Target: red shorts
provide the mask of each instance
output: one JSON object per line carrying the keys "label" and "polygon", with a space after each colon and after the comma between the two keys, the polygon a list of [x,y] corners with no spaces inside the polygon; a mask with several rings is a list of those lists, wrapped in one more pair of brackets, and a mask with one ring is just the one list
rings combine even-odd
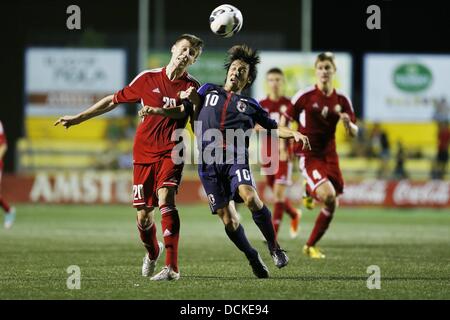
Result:
{"label": "red shorts", "polygon": [[157,191],[162,187],[173,187],[178,188],[182,177],[183,164],[174,164],[169,153],[169,155],[157,162],[149,164],[134,164],[133,173],[133,206],[146,205],[150,207],[158,207],[158,198]]}
{"label": "red shorts", "polygon": [[[266,175],[266,182],[272,189],[275,183],[288,186],[292,184],[292,179],[291,181],[292,173],[292,162],[288,161],[281,161],[280,160],[278,169],[275,175]],[[265,167],[267,166],[263,166],[263,172]]]}
{"label": "red shorts", "polygon": [[344,183],[341,171],[339,165],[339,161],[337,156],[327,157],[301,156],[299,163],[300,169],[307,183],[307,189],[310,194],[316,198],[315,191],[319,185],[327,181],[331,182],[338,196],[343,193]]}

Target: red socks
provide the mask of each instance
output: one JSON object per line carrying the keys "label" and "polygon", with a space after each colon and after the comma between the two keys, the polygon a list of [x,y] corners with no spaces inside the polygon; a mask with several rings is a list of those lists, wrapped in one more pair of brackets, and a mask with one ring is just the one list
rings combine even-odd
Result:
{"label": "red socks", "polygon": [[331,221],[332,220],[334,211],[329,211],[328,209],[324,208],[320,211],[320,212],[316,220],[315,225],[307,242],[308,247],[309,246],[314,246],[321,238],[324,234],[328,228]]}
{"label": "red socks", "polygon": [[159,252],[159,248],[157,239],[156,234],[156,227],[154,223],[149,227],[144,228],[139,224],[141,223],[137,222],[138,232],[139,230],[140,237],[144,245],[148,252],[150,261],[151,260],[155,260],[157,256],[158,258]]}
{"label": "red socks", "polygon": [[175,206],[165,205],[161,205],[160,209],[162,217],[161,221],[162,229],[166,251],[166,259],[165,263],[167,266],[171,266],[174,271],[178,273],[178,266],[177,262],[179,237],[180,223],[178,212]]}
{"label": "red socks", "polygon": [[286,199],[284,203],[285,209],[285,211],[290,217],[292,219],[296,218],[297,214],[297,210],[293,207],[289,199],[286,196]]}
{"label": "red socks", "polygon": [[0,198],[0,205],[7,214],[10,210],[10,207],[8,203],[2,198]]}
{"label": "red socks", "polygon": [[285,203],[283,202],[276,202],[274,205],[273,215],[273,219],[272,220],[275,232],[277,234],[282,220],[284,209],[285,211]]}

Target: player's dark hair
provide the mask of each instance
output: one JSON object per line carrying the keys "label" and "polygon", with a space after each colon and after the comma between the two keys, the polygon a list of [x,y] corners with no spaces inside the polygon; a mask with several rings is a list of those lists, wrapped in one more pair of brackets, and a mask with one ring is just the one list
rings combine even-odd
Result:
{"label": "player's dark hair", "polygon": [[202,39],[194,35],[190,34],[182,34],[175,40],[175,44],[177,44],[179,41],[186,40],[190,43],[192,47],[198,51],[198,55],[197,57],[201,54],[203,47],[204,43]]}
{"label": "player's dark hair", "polygon": [[266,75],[273,74],[278,74],[282,76],[284,76],[284,75],[283,71],[279,68],[277,67],[276,67],[269,69],[266,73]]}
{"label": "player's dark hair", "polygon": [[256,65],[260,63],[260,59],[259,55],[257,51],[244,44],[242,45],[236,45],[228,50],[228,56],[225,62],[224,66],[228,74],[228,71],[232,63],[237,60],[241,60],[249,65],[249,73],[250,83],[249,81],[243,89],[250,87],[256,78],[257,74],[257,69]]}
{"label": "player's dark hair", "polygon": [[325,61],[329,61],[334,67],[336,70],[335,58],[334,54],[331,52],[321,52],[317,57],[314,65],[315,65],[316,67],[317,63]]}

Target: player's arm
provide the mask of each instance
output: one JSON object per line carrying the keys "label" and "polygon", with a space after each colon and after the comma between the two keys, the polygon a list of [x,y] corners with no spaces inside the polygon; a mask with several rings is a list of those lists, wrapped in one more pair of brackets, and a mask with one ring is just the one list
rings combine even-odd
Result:
{"label": "player's arm", "polygon": [[335,106],[335,111],[339,114],[341,121],[342,121],[347,134],[351,137],[356,137],[358,133],[358,127],[355,122],[356,122],[356,118],[351,103],[346,97],[341,100],[342,106],[339,104]]}
{"label": "player's arm", "polygon": [[5,143],[1,143],[0,146],[0,161],[1,161],[6,153],[7,149],[8,149],[7,144],[8,143],[3,142]]}
{"label": "player's arm", "polygon": [[351,137],[356,137],[359,129],[357,125],[351,121],[350,116],[346,113],[345,112],[340,114],[340,118],[343,122],[343,124],[346,130],[347,134]]}
{"label": "player's arm", "polygon": [[71,126],[79,124],[83,122],[92,118],[108,112],[114,109],[118,104],[114,103],[113,98],[114,100],[114,95],[108,95],[84,111],[76,115],[72,116],[67,115],[62,117],[57,120],[54,124],[56,126],[60,124],[67,128]]}
{"label": "player's arm", "polygon": [[165,108],[161,108],[149,106],[144,106],[138,113],[139,116],[142,117],[150,115],[156,115],[168,117],[174,119],[181,119],[185,117],[186,117],[186,113],[185,108],[183,104],[181,104],[181,105],[173,107]]}
{"label": "player's arm", "polygon": [[311,148],[308,137],[304,135],[297,131],[292,130],[289,128],[284,126],[280,126],[277,130],[277,135],[278,133],[279,138],[286,139],[294,138],[295,142],[299,142],[301,141],[303,145],[302,150],[311,150]]}
{"label": "player's arm", "polygon": [[200,98],[197,93],[194,87],[190,86],[186,91],[181,91],[179,96],[183,102],[178,106],[166,108],[158,108],[150,106],[145,106],[140,110],[138,114],[142,117],[148,115],[157,115],[162,116],[169,117],[173,119],[181,119],[185,117],[191,113],[191,102],[194,106],[194,110],[200,103]]}
{"label": "player's arm", "polygon": [[304,135],[297,131],[292,130],[284,126],[279,126],[274,120],[269,117],[267,112],[265,112],[260,106],[258,111],[257,107],[256,118],[256,122],[264,128],[269,130],[272,129],[276,129],[276,132],[279,138],[284,139],[288,139],[293,138],[297,142],[302,141],[303,145],[303,150],[308,149],[306,150],[311,150],[311,149],[308,137]]}

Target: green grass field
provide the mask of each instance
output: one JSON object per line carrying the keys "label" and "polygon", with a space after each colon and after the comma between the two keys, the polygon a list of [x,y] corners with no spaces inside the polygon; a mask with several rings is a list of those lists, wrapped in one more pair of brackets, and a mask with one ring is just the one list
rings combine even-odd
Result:
{"label": "green grass field", "polygon": [[[271,279],[255,279],[244,257],[229,241],[218,218],[211,215],[206,204],[198,206],[179,206],[182,223],[179,260],[182,277],[178,282],[152,282],[140,276],[141,261],[144,254],[135,226],[134,210],[127,206],[65,206],[23,205],[18,207],[17,221],[12,230],[0,230],[0,299],[434,299],[450,299],[450,212],[431,210],[339,209],[331,227],[321,243],[327,254],[327,260],[313,261],[302,255],[301,248],[312,227],[317,211],[305,212],[299,239],[291,240],[288,235],[288,217],[285,215],[279,240],[290,256],[290,264],[282,270],[276,269],[248,212],[242,209],[242,222],[252,243],[261,253],[271,272]],[[69,274],[65,271],[69,265],[78,265],[81,269],[81,290],[69,290],[65,284]],[[367,267],[371,265],[378,265],[381,270],[381,289],[370,290],[365,286],[368,276]],[[158,237],[161,238],[158,212]]]}

